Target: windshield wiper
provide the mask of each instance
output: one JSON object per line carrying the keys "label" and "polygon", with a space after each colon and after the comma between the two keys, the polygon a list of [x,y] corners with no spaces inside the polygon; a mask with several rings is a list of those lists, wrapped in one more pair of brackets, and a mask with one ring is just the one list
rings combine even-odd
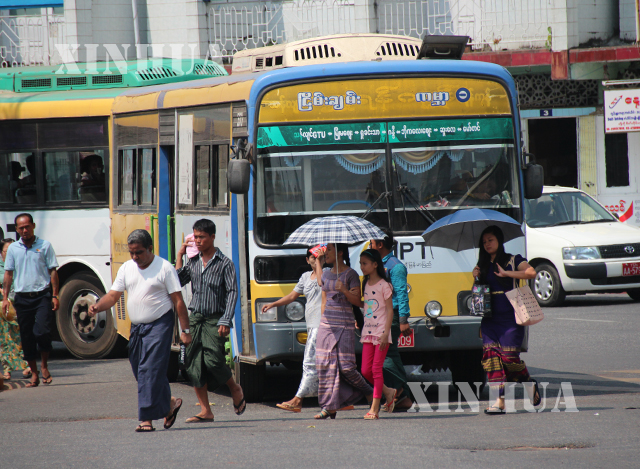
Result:
{"label": "windshield wiper", "polygon": [[598,220],[582,221],[579,223],[582,224],[601,223],[606,223],[604,222],[610,223],[608,222],[613,222],[616,220],[599,219]]}
{"label": "windshield wiper", "polygon": [[[403,195],[403,201],[406,199],[416,210],[430,225],[436,222],[436,219],[429,211],[424,205],[419,205],[418,201],[407,186],[406,184],[401,184],[396,188]],[[403,203],[403,209],[406,217],[406,208]]]}
{"label": "windshield wiper", "polygon": [[568,220],[570,221],[565,221],[557,222],[552,224],[546,225],[546,227],[550,227],[563,225],[574,224],[578,224],[583,223],[577,220]]}
{"label": "windshield wiper", "polygon": [[384,198],[388,198],[391,196],[391,192],[387,191],[383,192],[379,195],[379,196],[363,214],[360,218],[364,219],[370,214],[377,204],[379,204],[382,199]]}

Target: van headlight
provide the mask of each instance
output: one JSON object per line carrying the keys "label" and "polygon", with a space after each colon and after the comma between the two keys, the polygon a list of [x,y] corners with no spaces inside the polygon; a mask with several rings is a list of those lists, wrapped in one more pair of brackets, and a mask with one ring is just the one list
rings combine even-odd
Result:
{"label": "van headlight", "polygon": [[292,321],[299,321],[303,319],[305,310],[304,306],[300,303],[295,301],[286,306],[285,310],[285,314],[288,319]]}
{"label": "van headlight", "polygon": [[258,322],[273,322],[277,321],[277,307],[270,308],[266,312],[262,313],[262,308],[270,303],[265,301],[264,302],[256,301],[256,316]]}
{"label": "van headlight", "polygon": [[429,317],[433,319],[434,319],[440,316],[442,312],[442,308],[441,304],[437,301],[430,301],[426,304],[425,309],[425,314]]}
{"label": "van headlight", "polygon": [[568,260],[583,260],[600,259],[601,255],[598,247],[566,247],[562,249],[563,259]]}

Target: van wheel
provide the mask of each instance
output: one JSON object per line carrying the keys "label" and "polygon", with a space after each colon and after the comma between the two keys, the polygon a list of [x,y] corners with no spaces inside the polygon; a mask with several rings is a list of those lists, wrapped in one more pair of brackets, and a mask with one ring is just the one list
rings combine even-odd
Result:
{"label": "van wheel", "polygon": [[60,291],[60,307],[56,314],[57,327],[62,340],[70,352],[75,356],[82,359],[90,359],[103,358],[110,354],[118,341],[118,335],[111,310],[99,313],[92,318],[88,314],[88,308],[96,303],[105,293],[98,278],[88,273],[79,273],[72,276],[62,287]]}
{"label": "van wheel", "polygon": [[564,301],[566,297],[566,293],[562,286],[560,278],[556,269],[551,265],[547,263],[542,263],[535,268],[536,272],[536,276],[532,281],[533,292],[539,304],[546,307],[557,306],[561,305]]}
{"label": "van wheel", "polygon": [[632,290],[628,290],[627,293],[632,299],[636,301],[640,301],[640,289],[634,289]]}

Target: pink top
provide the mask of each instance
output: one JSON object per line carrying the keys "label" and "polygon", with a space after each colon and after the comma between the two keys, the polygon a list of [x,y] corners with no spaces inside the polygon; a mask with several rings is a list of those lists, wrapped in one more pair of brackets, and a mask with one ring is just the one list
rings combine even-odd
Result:
{"label": "pink top", "polygon": [[386,311],[386,300],[392,296],[393,288],[390,283],[381,278],[377,283],[372,285],[368,281],[365,286],[364,295],[364,325],[362,330],[361,339],[361,343],[372,343],[376,345],[380,343],[380,339],[384,334],[388,334],[388,342],[392,343],[391,331],[385,331],[385,327],[387,320],[387,314],[393,314],[393,311]]}

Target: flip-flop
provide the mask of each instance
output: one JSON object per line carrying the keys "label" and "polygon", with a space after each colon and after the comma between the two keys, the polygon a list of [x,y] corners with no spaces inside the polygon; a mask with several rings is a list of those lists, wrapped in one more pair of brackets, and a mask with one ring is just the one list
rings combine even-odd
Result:
{"label": "flip-flop", "polygon": [[373,413],[369,412],[368,411],[366,415],[365,413],[364,419],[369,420],[375,420],[379,419],[379,416]]}
{"label": "flip-flop", "polygon": [[135,432],[150,432],[155,431],[155,428],[151,425],[138,425],[138,427],[136,427]]}
{"label": "flip-flop", "polygon": [[484,410],[484,413],[488,415],[501,415],[506,413],[506,411],[505,410],[495,406],[490,406],[490,407]]}
{"label": "flip-flop", "polygon": [[398,394],[398,390],[396,389],[394,389],[394,393],[393,397],[389,403],[386,403],[386,411],[390,413],[393,413],[395,406],[396,402],[396,398]]}
{"label": "flip-flop", "polygon": [[27,386],[24,387],[29,388],[33,388],[37,387],[40,383],[40,380],[37,374],[36,377],[35,381],[32,381],[25,385]]}
{"label": "flip-flop", "polygon": [[177,398],[175,402],[176,404],[173,411],[171,415],[165,418],[164,428],[166,429],[170,429],[174,424],[176,420],[177,416],[178,413],[181,407],[183,402],[181,398]]}
{"label": "flip-flop", "polygon": [[204,418],[196,415],[189,418],[184,422],[187,423],[199,423],[214,422],[214,418]]}
{"label": "flip-flop", "polygon": [[[539,389],[537,380],[530,378],[530,381],[534,383],[534,391],[532,401],[533,406],[535,407],[539,405],[540,405],[542,397],[540,392]],[[537,394],[537,400],[535,397]]]}
{"label": "flip-flop", "polygon": [[280,409],[297,413],[301,412],[301,407],[296,407],[290,404],[286,403],[279,403],[281,404],[276,404],[276,407],[280,408]]}
{"label": "flip-flop", "polygon": [[52,383],[52,377],[50,373],[48,377],[45,377],[43,372],[42,376],[42,380],[43,384],[47,385]]}
{"label": "flip-flop", "polygon": [[[246,402],[244,396],[237,406],[235,403],[233,405],[235,413],[239,416],[243,414],[246,409]],[[242,410],[239,409],[242,407]]]}

